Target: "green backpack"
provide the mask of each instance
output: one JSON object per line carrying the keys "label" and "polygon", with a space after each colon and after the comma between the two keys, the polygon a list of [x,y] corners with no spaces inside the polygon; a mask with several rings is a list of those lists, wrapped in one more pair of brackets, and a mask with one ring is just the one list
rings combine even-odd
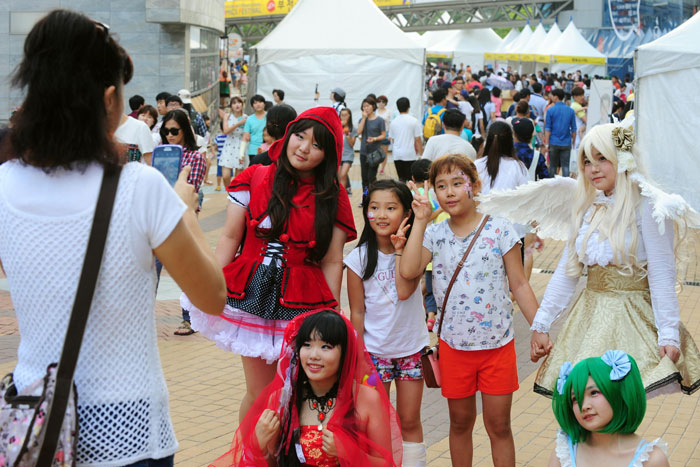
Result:
{"label": "green backpack", "polygon": [[440,109],[437,113],[432,113],[432,108],[431,108],[425,121],[423,131],[423,135],[425,140],[427,140],[431,137],[441,133],[442,131],[442,122],[441,118],[446,109],[444,108]]}

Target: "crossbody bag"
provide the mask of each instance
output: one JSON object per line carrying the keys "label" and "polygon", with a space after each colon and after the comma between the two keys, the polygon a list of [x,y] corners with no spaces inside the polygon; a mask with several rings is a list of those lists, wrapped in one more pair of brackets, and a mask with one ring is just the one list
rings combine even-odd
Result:
{"label": "crossbody bag", "polygon": [[439,366],[439,350],[440,336],[444,318],[445,310],[447,307],[448,299],[452,288],[458,276],[466,261],[468,256],[480,234],[489,219],[489,215],[484,215],[484,218],[474,235],[466,251],[457,266],[447,287],[440,312],[439,324],[437,334],[437,341],[435,346],[426,346],[421,352],[421,360],[425,382],[427,387],[432,388],[437,388],[441,387],[441,376]]}

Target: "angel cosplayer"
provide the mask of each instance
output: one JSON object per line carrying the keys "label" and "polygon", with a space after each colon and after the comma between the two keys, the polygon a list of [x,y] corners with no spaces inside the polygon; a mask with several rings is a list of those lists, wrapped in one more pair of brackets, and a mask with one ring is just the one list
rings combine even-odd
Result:
{"label": "angel cosplayer", "polygon": [[[480,211],[502,215],[517,223],[538,222],[538,235],[566,241],[566,246],[555,272],[549,283],[532,325],[532,361],[546,355],[535,380],[535,391],[551,397],[560,366],[566,361],[578,362],[586,358],[600,355],[612,347],[623,350],[636,358],[647,394],[679,391],[689,394],[700,388],[700,355],[692,338],[681,322],[676,291],[676,261],[681,245],[689,236],[688,228],[700,226],[700,216],[680,196],[663,192],[648,180],[641,165],[633,134],[627,125],[606,124],[593,127],[581,142],[577,160],[582,173],[578,180],[559,178],[530,183],[513,190],[480,196]],[[586,287],[572,308],[554,346],[547,336],[551,326],[574,297],[577,282],[585,269],[588,275]]]}

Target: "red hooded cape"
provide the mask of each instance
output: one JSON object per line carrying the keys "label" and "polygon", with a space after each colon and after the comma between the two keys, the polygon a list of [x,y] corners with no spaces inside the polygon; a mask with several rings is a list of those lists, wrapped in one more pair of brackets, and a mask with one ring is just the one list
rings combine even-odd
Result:
{"label": "red hooded cape", "polygon": [[[333,433],[340,467],[374,466],[400,466],[402,459],[402,441],[398,416],[381,384],[380,379],[363,344],[349,320],[343,317],[347,329],[348,339],[344,362],[341,371],[335,407],[327,423],[327,429]],[[303,320],[308,316],[321,310],[317,310],[300,315],[290,322],[285,330],[284,342],[275,378],[263,391],[254,403],[236,432],[230,450],[211,464],[215,467],[267,467],[267,462],[259,447],[255,432],[255,426],[263,411],[269,409],[276,411],[283,423],[291,416],[291,430],[299,426],[298,409],[294,403],[297,377],[300,367],[294,350],[296,337]],[[359,430],[355,409],[359,404],[363,405],[364,413],[369,412],[382,423],[381,439],[370,439],[366,432]],[[289,437],[281,437],[279,449],[294,452],[295,446],[291,444]]]}
{"label": "red hooded cape", "polygon": [[[330,107],[317,107],[303,112],[288,125],[284,137],[274,142],[268,152],[274,163],[269,166],[256,165],[249,167],[233,180],[227,190],[231,192],[249,191],[251,195],[246,215],[246,233],[243,250],[224,270],[229,297],[241,299],[246,295],[246,289],[258,266],[263,260],[261,254],[266,248],[268,242],[257,235],[256,228],[267,215],[267,207],[271,194],[278,158],[287,156],[281,154],[284,141],[288,138],[290,126],[299,120],[310,119],[320,122],[331,132],[335,141],[338,167],[342,157],[343,132],[336,110]],[[338,306],[337,302],[329,289],[319,266],[306,261],[308,250],[315,246],[315,202],[313,178],[300,180],[296,193],[292,199],[292,206],[288,223],[279,240],[287,247],[284,254],[286,267],[282,287],[282,305],[291,308],[305,309]],[[347,233],[347,242],[357,238],[352,211],[347,193],[341,187],[339,191],[335,225]],[[308,284],[318,284],[311,289]]]}

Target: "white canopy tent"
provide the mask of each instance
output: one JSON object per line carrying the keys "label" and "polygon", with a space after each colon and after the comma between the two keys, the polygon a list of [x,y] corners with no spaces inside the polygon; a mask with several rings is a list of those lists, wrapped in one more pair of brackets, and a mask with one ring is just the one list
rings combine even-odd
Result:
{"label": "white canopy tent", "polygon": [[506,52],[508,46],[518,38],[521,32],[516,28],[512,28],[493,53],[487,51],[484,55],[485,62],[493,64],[496,69],[501,67],[507,65],[508,59]]}
{"label": "white canopy tent", "polygon": [[636,134],[643,154],[647,173],[667,191],[682,195],[696,210],[700,210],[700,191],[697,187],[700,170],[696,136],[698,130],[697,119],[698,108],[692,84],[700,81],[700,50],[697,45],[700,41],[700,15],[695,15],[674,30],[654,41],[638,47],[635,53],[635,74],[636,78],[635,97]]}
{"label": "white canopy tent", "polygon": [[504,52],[510,66],[514,69],[519,69],[520,65],[520,55],[519,50],[529,41],[532,36],[533,32],[529,24],[527,24],[523,29],[518,37],[505,47],[503,52]]}
{"label": "white canopy tent", "polygon": [[[256,73],[254,90],[272,101],[272,89],[284,89],[285,101],[299,112],[318,105],[331,105],[330,91],[338,86],[346,92],[346,101],[355,121],[359,120],[361,100],[369,93],[388,95],[391,108],[399,97],[408,97],[412,105],[411,113],[418,118],[422,113],[425,49],[408,36],[389,20],[371,0],[300,0],[273,31],[253,48]],[[317,86],[321,98],[314,102],[314,93]],[[342,31],[338,26],[338,18],[343,18]]]}
{"label": "white canopy tent", "polygon": [[592,75],[597,74],[603,76],[606,74],[606,57],[591,45],[581,34],[572,21],[571,21],[553,45],[552,44],[545,54],[551,56],[551,72],[556,73],[562,70],[567,71],[581,70],[582,73]]}
{"label": "white canopy tent", "polygon": [[470,66],[473,71],[483,68],[484,62],[484,54],[487,52],[493,52],[500,46],[502,39],[490,28],[483,29],[469,29],[457,30],[454,35],[443,40],[431,47],[428,53],[435,51],[443,53],[451,53],[453,57],[452,63],[458,66],[463,63],[465,66]]}
{"label": "white canopy tent", "polygon": [[526,43],[520,45],[517,50],[511,51],[520,55],[520,68],[522,73],[531,73],[535,72],[536,52],[547,37],[547,34],[541,22],[536,28]]}
{"label": "white canopy tent", "polygon": [[558,40],[562,33],[556,22],[551,27],[543,41],[539,45],[534,52],[538,70],[551,65],[551,57],[547,53],[551,46]]}

